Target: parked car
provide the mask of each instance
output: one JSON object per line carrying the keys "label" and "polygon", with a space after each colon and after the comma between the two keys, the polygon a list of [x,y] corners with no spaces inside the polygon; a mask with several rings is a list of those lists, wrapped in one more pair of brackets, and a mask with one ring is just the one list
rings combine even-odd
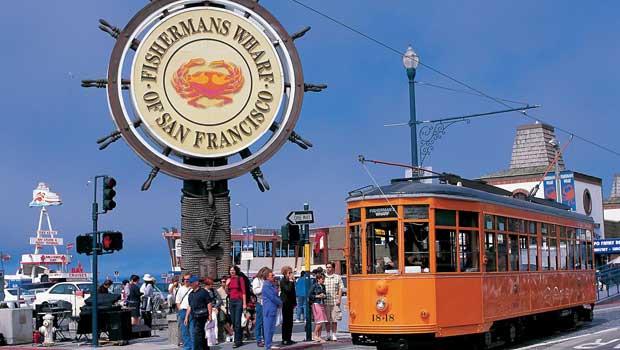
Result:
{"label": "parked car", "polygon": [[88,298],[91,294],[92,282],[62,282],[54,285],[47,290],[36,294],[35,304],[35,308],[39,309],[47,307],[51,304],[60,301],[70,304],[73,316],[78,316],[82,306],[84,306],[84,300]]}
{"label": "parked car", "polygon": [[24,289],[19,289],[19,299],[18,296],[18,288],[5,288],[4,291],[5,295],[4,302],[19,302],[20,307],[29,306],[33,306],[34,301],[36,296],[31,291]]}

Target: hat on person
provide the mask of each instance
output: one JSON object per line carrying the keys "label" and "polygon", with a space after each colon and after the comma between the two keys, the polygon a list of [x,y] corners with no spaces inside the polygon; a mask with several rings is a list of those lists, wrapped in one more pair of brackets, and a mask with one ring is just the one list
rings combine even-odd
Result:
{"label": "hat on person", "polygon": [[146,282],[151,282],[156,280],[148,273],[144,275],[142,279]]}
{"label": "hat on person", "polygon": [[191,283],[200,281],[199,277],[195,276],[191,276],[189,279],[190,284]]}

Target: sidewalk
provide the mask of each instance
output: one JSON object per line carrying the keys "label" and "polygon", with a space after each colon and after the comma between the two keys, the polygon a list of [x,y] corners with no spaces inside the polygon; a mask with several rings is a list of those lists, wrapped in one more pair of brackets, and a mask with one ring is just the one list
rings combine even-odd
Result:
{"label": "sidewalk", "polygon": [[[321,349],[345,349],[349,347],[351,343],[350,334],[347,332],[341,332],[337,333],[338,341],[335,342],[331,341],[321,344],[313,341],[309,342],[305,342],[305,324],[299,323],[295,323],[293,327],[293,333],[292,340],[297,342],[297,344],[286,346],[281,346],[281,330],[279,326],[275,332],[273,345],[278,346],[282,349],[291,350],[297,350],[306,349],[310,350]],[[154,335],[148,338],[142,338],[131,340],[128,345],[122,346],[111,345],[102,340],[99,347],[107,349],[136,349],[153,350],[180,349],[175,345],[169,344],[168,333],[167,329],[154,332]],[[57,343],[52,347],[54,350],[69,349],[86,349],[91,348],[91,343],[83,341],[78,342],[66,341]],[[41,345],[26,344],[24,345],[5,346],[0,349],[15,350],[22,350],[48,348]],[[236,349],[241,350],[264,350],[264,348],[258,348],[255,341],[245,341],[243,346]],[[223,343],[210,348],[213,350],[227,350],[232,349],[232,343]],[[325,337],[325,332],[322,336]]]}

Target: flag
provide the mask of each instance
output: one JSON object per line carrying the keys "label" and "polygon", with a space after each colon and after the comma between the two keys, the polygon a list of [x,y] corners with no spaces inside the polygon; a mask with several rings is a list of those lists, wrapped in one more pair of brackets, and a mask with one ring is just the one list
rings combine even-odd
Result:
{"label": "flag", "polygon": [[73,249],[73,243],[69,242],[71,243],[67,243],[66,245],[66,249],[68,250]]}
{"label": "flag", "polygon": [[3,262],[4,260],[5,262],[10,260],[11,258],[11,256],[7,254],[3,254],[1,257]]}

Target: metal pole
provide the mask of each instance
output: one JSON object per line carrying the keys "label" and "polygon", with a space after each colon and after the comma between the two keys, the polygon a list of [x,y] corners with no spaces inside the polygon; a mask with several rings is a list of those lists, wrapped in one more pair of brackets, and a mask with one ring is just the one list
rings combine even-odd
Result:
{"label": "metal pole", "polygon": [[97,269],[98,245],[98,214],[97,191],[97,180],[100,176],[96,176],[94,180],[94,192],[92,208],[92,219],[93,223],[92,242],[92,285],[91,289],[92,311],[92,343],[93,347],[98,347],[98,324],[97,301],[98,273]]}
{"label": "metal pole", "polygon": [[418,166],[417,132],[416,108],[415,103],[415,85],[414,80],[416,73],[416,68],[406,68],[407,74],[409,81],[410,108],[410,119],[409,123],[411,136],[411,166]]}
{"label": "metal pole", "polygon": [[[306,341],[312,341],[312,318],[311,307],[309,298],[311,285],[310,280],[310,257],[311,248],[310,250],[309,229],[309,224],[303,225],[304,243],[304,256],[306,275],[305,286],[306,294],[305,292],[306,305],[305,309],[306,323],[305,327],[306,335]],[[309,210],[309,204],[304,202],[304,209],[305,211]]]}
{"label": "metal pole", "polygon": [[560,176],[559,159],[559,145],[555,145],[554,147],[556,156],[555,168],[555,172],[556,194],[556,201],[561,204],[563,199],[562,198],[562,192]]}

